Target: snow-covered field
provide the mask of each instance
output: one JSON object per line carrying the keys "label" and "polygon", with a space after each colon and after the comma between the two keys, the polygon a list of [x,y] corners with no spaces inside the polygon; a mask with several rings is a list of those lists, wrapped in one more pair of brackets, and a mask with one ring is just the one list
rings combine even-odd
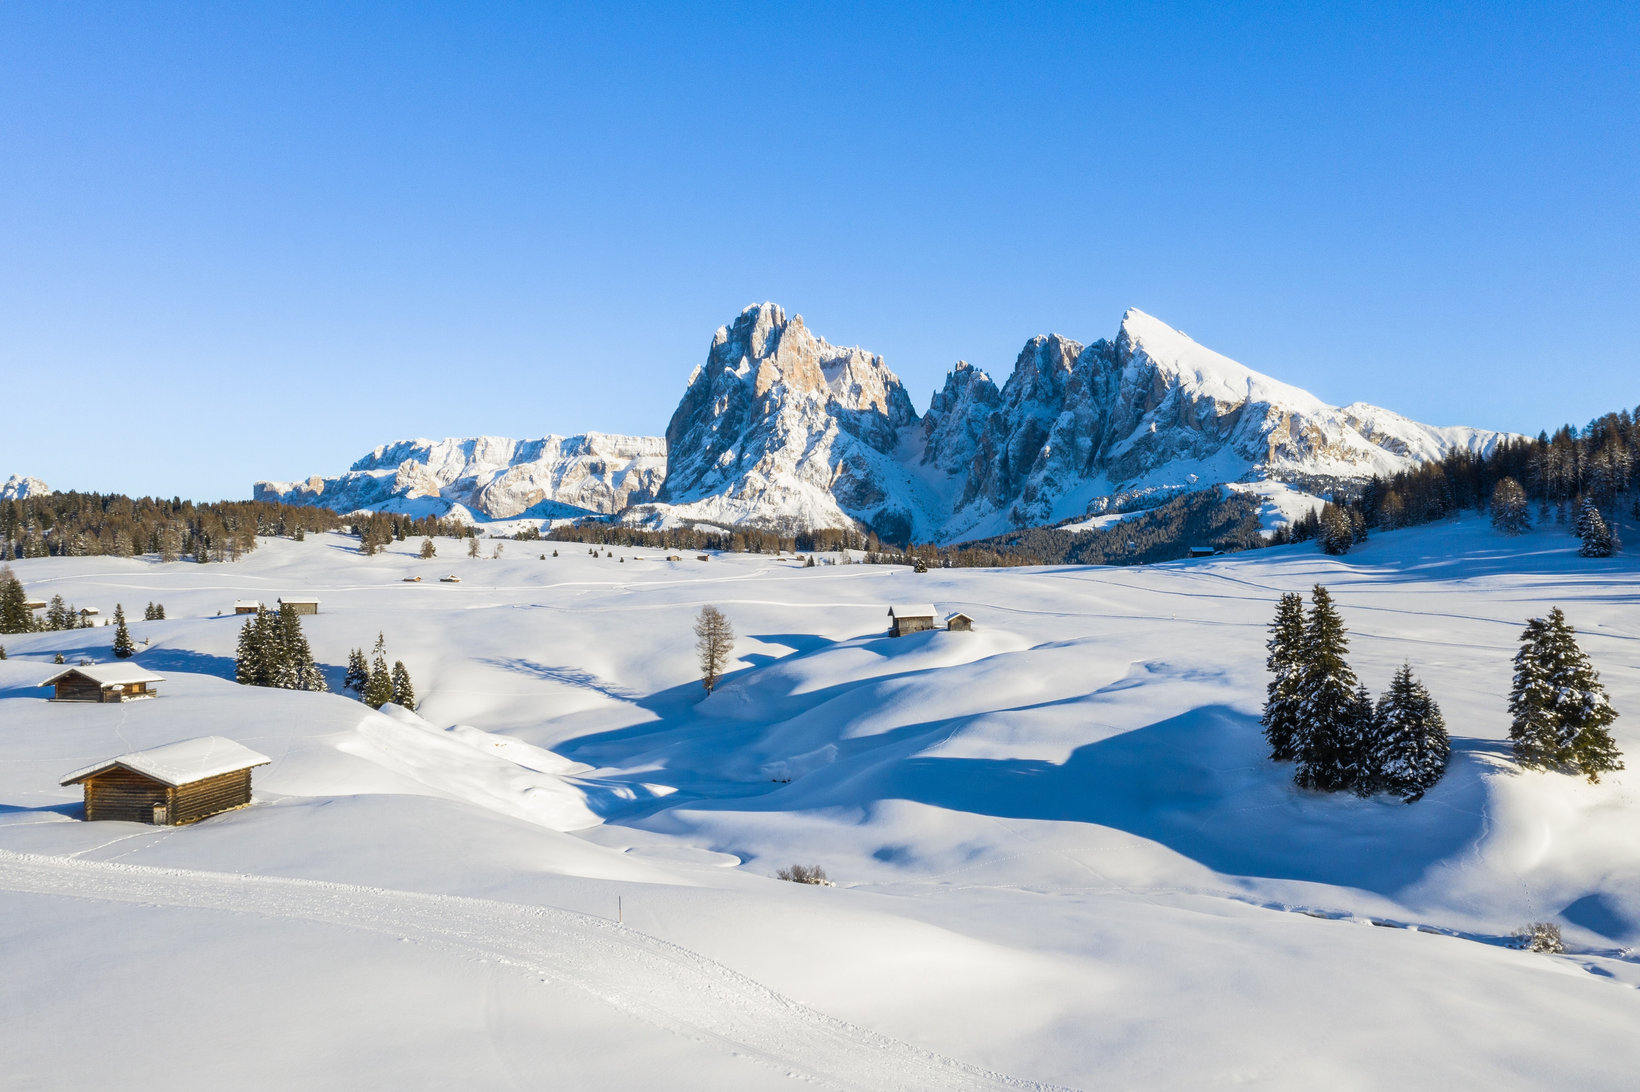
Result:
{"label": "snow-covered field", "polygon": [[[165,676],[157,699],[118,706],[52,705],[38,688],[56,652],[107,659],[112,628],[6,637],[0,679],[0,1082],[10,1089],[159,1084],[182,1088],[340,1087],[838,1089],[1634,1087],[1640,1059],[1640,814],[1633,771],[1597,784],[1512,767],[1504,701],[1524,619],[1563,606],[1622,714],[1614,730],[1631,766],[1640,765],[1640,566],[1633,556],[1583,561],[1559,530],[1507,541],[1472,519],[1378,537],[1339,560],[1306,546],[1138,569],[911,570],[728,555],[669,563],[648,549],[595,558],[572,544],[508,542],[502,560],[415,556],[415,540],[368,559],[338,535],[269,542],[233,566],[82,557],[15,562],[29,593],[139,617],[149,600],[164,603],[168,621],[131,623],[141,663]],[[1279,592],[1330,587],[1353,634],[1352,664],[1375,691],[1408,659],[1444,708],[1455,746],[1448,778],[1416,805],[1299,793],[1262,752],[1263,637]],[[252,807],[181,828],[81,822],[78,792],[57,779],[108,756],[199,735],[224,735],[265,754]],[[236,598],[321,597],[304,629],[336,689],[350,648],[369,648],[379,631],[413,674],[422,713],[372,712],[350,697],[261,690],[232,683]],[[703,701],[690,626],[705,603],[722,608],[739,634],[732,674]],[[975,632],[885,637],[887,603],[927,601],[974,616]],[[1513,929],[1539,919],[1562,924],[1569,954],[1535,955],[1507,947]],[[792,862],[822,864],[838,886],[804,887],[771,878]]]}

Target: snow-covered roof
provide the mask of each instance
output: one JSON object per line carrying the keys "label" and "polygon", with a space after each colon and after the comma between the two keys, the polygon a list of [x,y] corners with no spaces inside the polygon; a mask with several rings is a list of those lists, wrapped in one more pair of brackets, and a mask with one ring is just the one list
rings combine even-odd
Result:
{"label": "snow-covered roof", "polygon": [[272,759],[223,737],[208,736],[123,755],[93,765],[67,775],[59,784],[68,785],[116,767],[124,768],[174,787],[231,772],[268,764]]}
{"label": "snow-covered roof", "polygon": [[39,684],[41,686],[51,685],[64,676],[75,672],[89,678],[103,687],[163,681],[163,677],[132,663],[90,664],[65,668]]}
{"label": "snow-covered roof", "polygon": [[971,622],[975,619],[963,612],[958,611],[947,615],[946,620],[948,622],[960,618],[966,619]]}
{"label": "snow-covered roof", "polygon": [[894,604],[889,607],[889,614],[896,618],[913,618],[922,617],[933,618],[937,613],[935,607],[931,604]]}
{"label": "snow-covered roof", "polygon": [[236,600],[233,605],[235,609],[246,607],[260,608],[263,604],[258,600]]}
{"label": "snow-covered roof", "polygon": [[321,601],[316,597],[290,596],[283,596],[278,599],[279,603],[302,604],[317,604]]}

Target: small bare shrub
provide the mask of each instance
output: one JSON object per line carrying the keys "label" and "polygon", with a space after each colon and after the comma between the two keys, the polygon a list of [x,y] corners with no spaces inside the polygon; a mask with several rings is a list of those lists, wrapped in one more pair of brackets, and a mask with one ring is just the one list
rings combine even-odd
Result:
{"label": "small bare shrub", "polygon": [[1534,922],[1515,931],[1516,947],[1533,952],[1556,954],[1563,953],[1565,949],[1559,927],[1554,922]]}
{"label": "small bare shrub", "polygon": [[797,883],[824,886],[834,886],[833,882],[827,879],[824,869],[818,865],[810,866],[795,864],[787,868],[780,869],[777,873],[777,877],[782,880]]}

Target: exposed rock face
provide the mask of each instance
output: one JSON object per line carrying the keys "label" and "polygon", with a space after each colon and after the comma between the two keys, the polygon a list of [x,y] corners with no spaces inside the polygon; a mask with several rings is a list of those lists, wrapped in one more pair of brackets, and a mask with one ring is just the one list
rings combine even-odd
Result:
{"label": "exposed rock face", "polygon": [[508,518],[536,512],[543,516],[620,512],[629,505],[653,499],[665,474],[665,445],[659,438],[591,434],[520,441],[492,437],[403,441],[376,448],[338,478],[314,477],[303,483],[257,482],[255,499],[328,507],[340,511],[371,509],[443,514],[457,505],[488,518]]}
{"label": "exposed rock face", "polygon": [[42,496],[54,492],[43,480],[27,476],[15,474],[0,484],[0,501],[26,498],[32,496]]}
{"label": "exposed rock face", "polygon": [[799,315],[788,320],[782,308],[767,303],[745,309],[732,325],[717,330],[704,364],[696,369],[666,431],[668,466],[657,505],[636,509],[628,517],[645,522],[693,521],[787,529],[849,525],[854,521],[909,530],[910,513],[904,502],[906,472],[892,459],[902,430],[918,421],[901,381],[874,355],[859,349],[834,347],[810,333]]}
{"label": "exposed rock face", "polygon": [[1475,429],[1430,427],[1362,402],[1339,409],[1213,352],[1141,311],[1129,310],[1114,338],[1085,345],[1056,334],[1031,338],[1002,387],[966,361],[956,365],[919,419],[901,382],[874,353],[830,345],[771,302],[749,307],[716,334],[661,439],[598,435],[517,442],[491,438],[404,442],[380,447],[339,478],[256,485],[256,497],[349,510],[363,508],[442,513],[457,507],[490,518],[612,514],[641,525],[709,524],[791,530],[862,525],[893,541],[956,541],[1138,505],[1183,489],[1276,479],[1301,488],[1395,472],[1459,448],[1482,453],[1503,435]]}

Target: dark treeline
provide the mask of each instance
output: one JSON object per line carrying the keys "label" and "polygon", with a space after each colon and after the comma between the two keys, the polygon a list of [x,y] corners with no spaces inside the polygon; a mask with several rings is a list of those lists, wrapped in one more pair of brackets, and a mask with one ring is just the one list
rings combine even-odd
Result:
{"label": "dark treeline", "polygon": [[53,556],[133,556],[152,553],[168,561],[188,557],[198,561],[232,561],[255,549],[258,535],[300,536],[307,531],[335,530],[343,525],[343,518],[330,510],[251,501],[199,503],[179,499],[131,498],[123,495],[67,492],[0,501],[0,559]]}
{"label": "dark treeline", "polygon": [[1208,546],[1225,553],[1257,548],[1266,544],[1260,533],[1259,511],[1261,502],[1255,497],[1211,489],[1182,494],[1157,507],[1126,518],[1105,528],[1074,531],[1057,528],[1032,528],[950,546],[917,545],[903,550],[868,553],[866,561],[957,567],[990,567],[1053,564],[1143,564],[1186,558],[1194,546]]}
{"label": "dark treeline", "polygon": [[[1569,424],[1533,439],[1506,440],[1485,456],[1455,450],[1442,460],[1368,482],[1354,495],[1335,498],[1340,515],[1357,526],[1357,538],[1367,527],[1388,530],[1439,520],[1468,509],[1487,511],[1501,482],[1516,483],[1535,507],[1537,521],[1569,525],[1585,502],[1592,502],[1609,518],[1626,512],[1636,514],[1637,465],[1640,461],[1640,411],[1622,411],[1598,417],[1581,430]],[[1302,541],[1319,537],[1327,546],[1329,514],[1325,511],[1295,523],[1288,534],[1278,533],[1278,541]]]}
{"label": "dark treeline", "polygon": [[360,551],[368,556],[372,556],[389,543],[416,537],[430,539],[436,536],[458,539],[476,535],[476,529],[462,521],[431,516],[417,517],[401,514],[377,512],[350,516],[349,531],[360,539]]}
{"label": "dark treeline", "polygon": [[551,529],[546,536],[548,540],[575,542],[591,545],[635,547],[689,551],[713,550],[758,553],[826,552],[845,549],[882,550],[884,545],[875,534],[852,529],[822,529],[787,535],[772,531],[750,528],[728,529],[676,528],[660,530],[649,530],[618,524],[591,521],[572,526],[567,525]]}

